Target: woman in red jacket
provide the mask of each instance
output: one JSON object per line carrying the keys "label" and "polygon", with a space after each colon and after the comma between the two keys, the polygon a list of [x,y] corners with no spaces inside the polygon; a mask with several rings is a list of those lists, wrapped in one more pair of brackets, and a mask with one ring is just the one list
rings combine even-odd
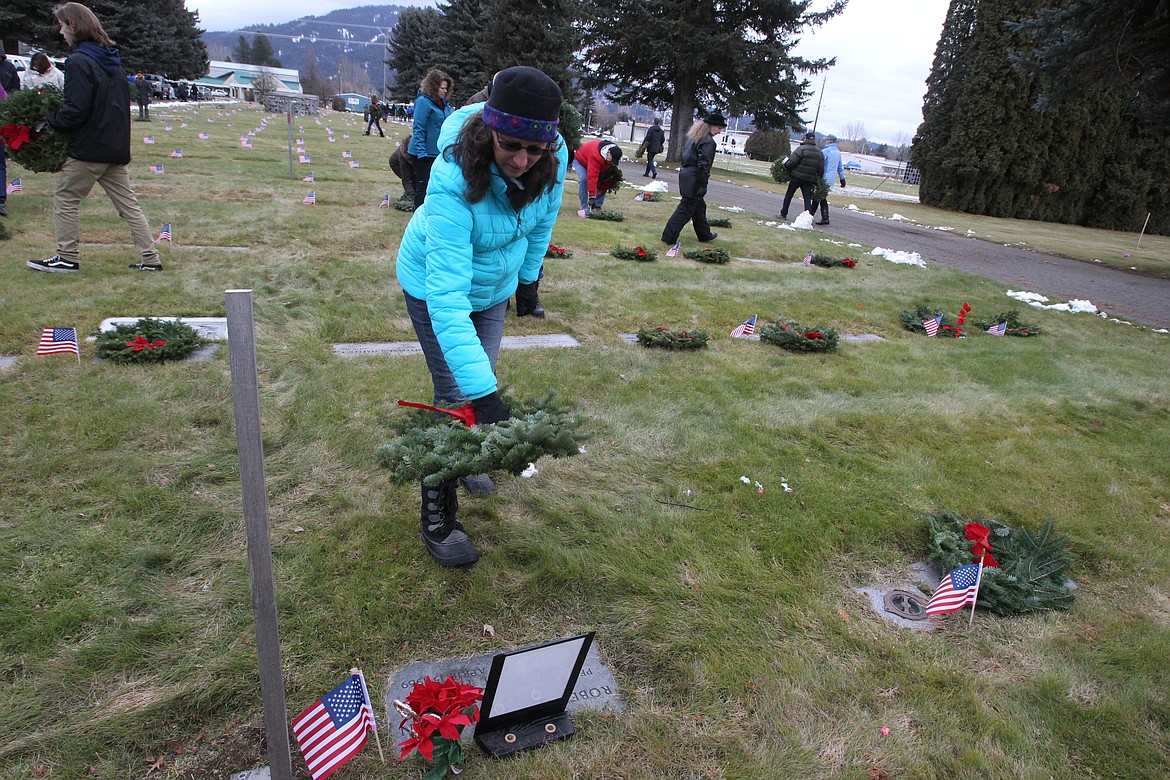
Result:
{"label": "woman in red jacket", "polygon": [[582,216],[589,210],[602,208],[607,190],[622,156],[621,148],[614,142],[598,139],[584,144],[575,152],[573,166],[579,178],[579,199]]}

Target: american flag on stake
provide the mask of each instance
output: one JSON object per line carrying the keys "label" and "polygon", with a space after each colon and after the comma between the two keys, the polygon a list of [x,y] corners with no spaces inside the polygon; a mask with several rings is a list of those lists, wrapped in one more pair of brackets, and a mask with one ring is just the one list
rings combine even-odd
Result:
{"label": "american flag on stake", "polygon": [[802,262],[804,266],[811,266],[813,257],[813,251],[809,250],[804,258]]}
{"label": "american flag on stake", "polygon": [[308,182],[314,182],[314,176],[313,172],[309,172],[308,175],[303,178],[303,181]]}
{"label": "american flag on stake", "polygon": [[1005,321],[990,327],[985,331],[989,334],[995,336],[1003,336],[1006,334],[1007,326],[1007,322]]}
{"label": "american flag on stake", "polygon": [[165,241],[169,242],[172,241],[172,227],[171,223],[165,223],[162,228],[158,237],[155,241],[155,243]]}
{"label": "american flag on stake", "polygon": [[384,197],[379,205],[379,208],[389,208],[391,204],[390,203],[390,195],[387,193]]}
{"label": "american flag on stake", "polygon": [[170,156],[172,158],[182,158],[183,154],[182,149],[175,149]]}
{"label": "american flag on stake", "polygon": [[240,144],[241,148],[252,148],[252,144],[251,140],[245,137],[245,138],[241,139]]}
{"label": "american flag on stake", "polygon": [[372,708],[364,678],[358,671],[315,702],[292,721],[292,729],[313,780],[324,780],[359,753],[366,743],[370,732],[378,735]]}
{"label": "american flag on stake", "polygon": [[975,603],[981,578],[982,562],[970,564],[954,569],[945,576],[928,603],[925,611],[927,615],[942,614],[957,611]]}
{"label": "american flag on stake", "polygon": [[358,168],[359,166],[359,161],[355,159],[351,159],[348,164],[350,168]]}
{"label": "american flag on stake", "polygon": [[666,257],[676,257],[681,247],[681,241],[674,243],[671,249],[666,252]]}
{"label": "american flag on stake", "polygon": [[149,136],[144,138],[144,143],[147,144],[151,144],[151,145],[155,143],[154,137],[153,136]]}
{"label": "american flag on stake", "polygon": [[342,155],[344,159],[349,159],[353,156],[352,155],[350,151],[346,150],[347,151],[343,151]]}
{"label": "american flag on stake", "polygon": [[731,331],[730,336],[736,338],[740,338],[754,334],[756,327],[758,315],[754,315]]}
{"label": "american flag on stake", "polygon": [[311,205],[315,204],[315,190],[310,190],[306,197],[302,200],[302,204],[307,205]]}
{"label": "american flag on stake", "polygon": [[42,331],[36,355],[49,355],[69,352],[79,356],[79,351],[76,328],[45,327]]}
{"label": "american flag on stake", "polygon": [[22,191],[22,181],[19,177],[6,184],[6,194],[21,193]]}
{"label": "american flag on stake", "polygon": [[942,318],[942,314],[940,314],[935,317],[924,320],[923,323],[927,337],[935,337],[941,324]]}
{"label": "american flag on stake", "polygon": [[150,165],[149,167],[152,173],[159,174],[164,174],[164,166],[161,164],[158,165]]}
{"label": "american flag on stake", "polygon": [[208,140],[210,135],[204,132],[202,132],[198,134],[198,138],[201,140]]}
{"label": "american flag on stake", "polygon": [[307,164],[311,163],[311,158],[308,156],[303,154],[299,156],[299,162],[302,164]]}

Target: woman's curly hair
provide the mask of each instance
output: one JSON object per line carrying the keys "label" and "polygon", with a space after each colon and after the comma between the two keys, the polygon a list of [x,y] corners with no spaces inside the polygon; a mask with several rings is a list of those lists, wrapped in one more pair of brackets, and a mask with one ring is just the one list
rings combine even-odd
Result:
{"label": "woman's curly hair", "polygon": [[448,100],[454,90],[454,82],[452,78],[442,70],[432,68],[428,70],[420,82],[420,91],[428,97],[437,102],[439,101],[438,91],[444,82],[448,82]]}
{"label": "woman's curly hair", "polygon": [[[484,121],[480,112],[469,117],[461,129],[454,143],[444,151],[445,158],[454,160],[461,168],[467,184],[465,193],[469,202],[477,203],[483,200],[490,186],[495,158],[492,130]],[[520,179],[523,189],[508,184],[507,193],[510,202],[517,211],[553,189],[556,183],[559,166],[555,152],[563,142],[559,135],[553,149],[543,155]]]}

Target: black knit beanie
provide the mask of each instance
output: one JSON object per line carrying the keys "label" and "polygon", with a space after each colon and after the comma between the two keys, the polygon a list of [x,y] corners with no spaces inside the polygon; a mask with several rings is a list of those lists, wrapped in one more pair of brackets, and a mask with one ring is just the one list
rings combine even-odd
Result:
{"label": "black knit beanie", "polygon": [[486,124],[497,132],[516,138],[548,143],[556,139],[563,96],[559,87],[544,73],[534,68],[523,66],[516,66],[498,72],[492,82],[490,96],[483,110],[483,117]]}

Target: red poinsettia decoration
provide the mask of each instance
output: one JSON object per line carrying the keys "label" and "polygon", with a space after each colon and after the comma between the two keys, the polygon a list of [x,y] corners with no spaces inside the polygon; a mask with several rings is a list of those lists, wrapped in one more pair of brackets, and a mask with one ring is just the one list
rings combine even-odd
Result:
{"label": "red poinsettia decoration", "polygon": [[1000,565],[991,553],[992,549],[989,539],[990,529],[978,523],[970,522],[965,527],[965,537],[973,543],[972,554],[976,561],[982,558],[984,567],[999,567]]}
{"label": "red poinsettia decoration", "polygon": [[641,246],[635,247],[635,252],[636,256],[640,258],[645,257],[648,255],[647,251]]}
{"label": "red poinsettia decoration", "polygon": [[164,340],[158,340],[151,342],[142,335],[138,334],[133,341],[126,342],[126,346],[131,347],[131,351],[136,353],[148,349],[154,349],[164,346],[167,342]]}
{"label": "red poinsettia decoration", "polygon": [[460,772],[463,761],[460,739],[462,729],[478,721],[480,716],[478,704],[482,699],[483,689],[460,683],[450,676],[442,684],[427,676],[422,683],[416,683],[404,703],[396,700],[394,705],[404,717],[399,729],[409,724],[413,736],[400,743],[400,759],[404,759],[416,750],[427,760],[437,762],[435,766],[426,777],[442,778],[451,767]]}
{"label": "red poinsettia decoration", "polygon": [[31,136],[31,131],[29,127],[23,125],[7,124],[0,127],[0,135],[8,146],[14,151],[19,151],[24,144],[34,140]]}

